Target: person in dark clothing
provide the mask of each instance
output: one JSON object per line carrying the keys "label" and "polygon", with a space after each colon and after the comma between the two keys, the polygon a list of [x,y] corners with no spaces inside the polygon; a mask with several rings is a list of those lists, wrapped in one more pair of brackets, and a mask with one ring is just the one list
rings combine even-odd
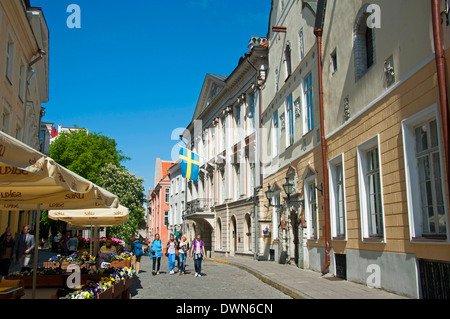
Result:
{"label": "person in dark clothing", "polygon": [[9,269],[11,265],[14,248],[15,244],[15,240],[12,238],[12,234],[11,231],[7,231],[4,236],[0,242],[0,274],[2,278],[8,276],[9,272]]}

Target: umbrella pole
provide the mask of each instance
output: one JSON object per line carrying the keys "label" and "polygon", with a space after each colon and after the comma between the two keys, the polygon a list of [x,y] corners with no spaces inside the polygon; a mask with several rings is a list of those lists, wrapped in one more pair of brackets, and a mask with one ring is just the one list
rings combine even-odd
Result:
{"label": "umbrella pole", "polygon": [[95,224],[94,237],[94,241],[95,239],[94,244],[95,242],[94,247],[94,254],[97,255],[99,248],[99,237],[98,228],[97,224]]}
{"label": "umbrella pole", "polygon": [[90,256],[92,256],[92,246],[93,238],[91,238],[93,234],[92,231],[93,231],[92,220],[91,218],[90,237],[89,235],[90,247]]}
{"label": "umbrella pole", "polygon": [[37,271],[38,255],[39,239],[40,219],[40,205],[39,203],[38,208],[38,209],[36,213],[36,222],[35,239],[34,256],[33,271],[32,292],[32,299],[36,299],[36,289]]}

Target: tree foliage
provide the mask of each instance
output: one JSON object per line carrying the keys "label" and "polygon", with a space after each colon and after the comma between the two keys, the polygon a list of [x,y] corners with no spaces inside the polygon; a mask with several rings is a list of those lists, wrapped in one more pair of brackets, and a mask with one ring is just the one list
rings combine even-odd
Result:
{"label": "tree foliage", "polygon": [[118,196],[120,205],[129,208],[129,221],[122,225],[109,228],[108,236],[119,238],[128,241],[132,236],[136,234],[140,223],[144,221],[144,212],[145,210],[143,205],[145,202],[145,187],[143,186],[144,178],[138,178],[134,175],[130,173],[125,169],[112,164],[108,164],[101,170],[99,178],[98,185]]}
{"label": "tree foliage", "polygon": [[117,143],[112,139],[99,133],[88,133],[84,129],[79,130],[67,132],[61,132],[55,140],[50,146],[50,157],[61,165],[92,182],[97,184],[100,173],[103,167],[110,163],[122,168],[121,162],[130,159],[117,149]]}

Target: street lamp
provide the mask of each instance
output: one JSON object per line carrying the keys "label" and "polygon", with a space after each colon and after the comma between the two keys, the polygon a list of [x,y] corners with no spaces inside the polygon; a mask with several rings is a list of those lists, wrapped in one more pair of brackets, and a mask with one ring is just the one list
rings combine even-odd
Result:
{"label": "street lamp", "polygon": [[274,193],[271,189],[271,187],[269,183],[267,191],[265,193],[267,198],[269,202],[269,207],[283,208],[282,207],[282,205],[272,205],[271,203]]}
{"label": "street lamp", "polygon": [[294,201],[295,200],[290,200],[290,196],[292,195],[294,188],[294,186],[290,181],[289,177],[286,177],[286,182],[283,186],[284,189],[286,194],[287,194],[287,201],[290,203],[298,203],[303,206],[304,206],[304,200]]}

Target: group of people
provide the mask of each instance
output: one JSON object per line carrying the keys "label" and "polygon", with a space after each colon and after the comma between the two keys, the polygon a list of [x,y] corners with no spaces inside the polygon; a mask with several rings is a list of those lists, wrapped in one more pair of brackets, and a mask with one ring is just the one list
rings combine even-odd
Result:
{"label": "group of people", "polygon": [[[201,277],[201,271],[202,261],[206,259],[205,246],[199,234],[194,240],[191,246],[187,238],[187,237],[180,232],[177,236],[171,234],[168,242],[167,242],[164,255],[168,257],[169,265],[169,274],[175,274],[175,263],[178,262],[177,266],[179,275],[185,275],[186,265],[186,261],[189,256],[194,259],[195,276]],[[150,244],[150,257],[152,260],[152,275],[159,275],[160,271],[161,259],[163,256],[163,245],[159,234],[155,234],[154,239]],[[135,270],[139,273],[139,264]],[[135,259],[140,262],[140,256]]]}
{"label": "group of people", "polygon": [[27,225],[23,227],[21,234],[16,234],[15,238],[13,238],[11,229],[8,227],[5,232],[1,235],[0,240],[0,273],[2,277],[8,276],[9,270],[12,266],[16,265],[20,267],[26,267],[30,264],[31,257],[34,251],[35,245],[34,235],[30,234],[30,226]]}
{"label": "group of people", "polygon": [[79,238],[75,237],[77,236],[72,236],[71,232],[66,230],[66,234],[61,236],[59,239],[57,235],[54,236],[52,246],[52,250],[55,252],[59,252],[65,256],[70,255],[75,252],[77,251],[79,243]]}

